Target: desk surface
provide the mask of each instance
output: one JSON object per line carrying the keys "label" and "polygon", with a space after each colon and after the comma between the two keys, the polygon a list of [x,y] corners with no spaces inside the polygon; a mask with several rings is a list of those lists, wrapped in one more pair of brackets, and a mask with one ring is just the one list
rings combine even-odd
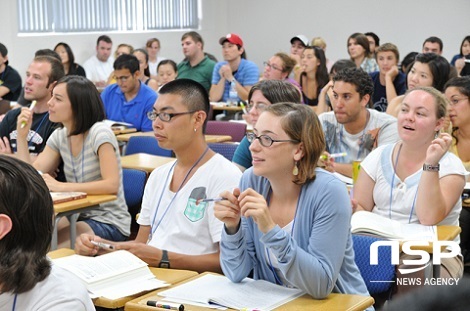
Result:
{"label": "desk surface", "polygon": [[[275,309],[276,310],[321,310],[319,311],[328,310],[342,310],[357,311],[366,309],[368,307],[373,305],[374,299],[369,296],[350,295],[342,294],[335,294],[331,293],[326,299],[320,300],[313,299],[311,296],[307,295],[297,298]],[[125,311],[140,311],[142,310],[155,311],[155,307],[151,307],[146,305],[147,300],[159,300],[164,298],[158,295],[158,293],[168,288],[162,288],[130,301],[125,304]],[[195,306],[191,305],[190,310],[192,311],[203,310],[207,310],[207,308]],[[180,283],[185,283],[205,274],[205,273],[186,280]],[[185,305],[185,310],[189,309],[186,303]]]}
{"label": "desk surface", "polygon": [[123,168],[129,168],[134,169],[143,170],[150,173],[156,168],[167,163],[175,160],[176,158],[159,156],[142,153],[136,153],[138,154],[127,155],[121,157],[121,164]]}
{"label": "desk surface", "polygon": [[[159,279],[173,285],[198,275],[198,273],[193,271],[184,270],[168,269],[156,268],[150,267],[151,272]],[[94,305],[100,307],[115,309],[116,308],[122,308],[129,300],[136,299],[142,295],[142,293],[134,295],[120,298],[115,300],[111,300],[106,298],[100,297],[93,300]],[[62,248],[48,253],[48,256],[52,259],[73,255],[75,253],[72,249]],[[155,311],[155,307],[153,310]]]}
{"label": "desk surface", "polygon": [[125,134],[130,133],[137,132],[136,128],[127,128],[111,127],[112,130],[115,135]]}
{"label": "desk surface", "polygon": [[[147,136],[154,137],[154,133],[152,132],[133,132],[135,133],[130,133],[118,135],[116,137],[118,141],[122,141],[126,142],[129,141],[130,137],[135,136]],[[232,137],[228,135],[205,135],[205,139],[207,143],[211,143],[222,142],[231,141]]]}
{"label": "desk surface", "polygon": [[102,203],[109,202],[117,199],[117,195],[87,195],[86,198],[74,200],[56,204],[54,204],[54,209],[55,213],[62,213],[96,205]]}

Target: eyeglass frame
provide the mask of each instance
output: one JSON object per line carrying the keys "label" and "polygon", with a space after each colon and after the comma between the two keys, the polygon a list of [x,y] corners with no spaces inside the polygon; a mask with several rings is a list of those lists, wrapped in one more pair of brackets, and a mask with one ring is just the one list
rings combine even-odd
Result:
{"label": "eyeglass frame", "polygon": [[274,67],[274,65],[269,63],[268,61],[264,61],[263,64],[265,67],[269,67],[271,69],[276,70],[282,72],[280,73],[284,72],[284,69],[279,69],[281,68]]}
{"label": "eyeglass frame", "polygon": [[463,97],[459,99],[450,99],[449,102],[449,106],[453,107],[459,104],[459,102],[466,100],[468,101],[470,98],[468,97]]}
{"label": "eyeglass frame", "polygon": [[[151,111],[147,112],[147,118],[153,122],[154,121],[158,118],[159,119],[164,122],[169,122],[175,117],[180,115],[191,114],[196,112],[199,110],[196,110],[192,111],[183,112],[175,113],[161,112],[157,113],[156,111]],[[162,119],[161,115],[168,115],[168,120]]]}
{"label": "eyeglass frame", "polygon": [[[250,144],[251,145],[257,138],[259,141],[261,146],[266,147],[270,147],[276,142],[285,142],[300,143],[300,141],[296,140],[288,139],[290,140],[278,140],[274,139],[269,136],[264,134],[262,135],[257,136],[256,134],[252,132],[249,132],[245,134],[245,136]],[[269,139],[270,143],[271,144],[267,145],[263,144],[263,142],[262,138],[266,138]]]}
{"label": "eyeglass frame", "polygon": [[[248,103],[247,108],[249,112],[252,108],[254,108],[259,112],[261,112],[265,110],[270,105],[263,103],[257,103],[253,104],[249,104]],[[261,109],[259,107],[261,105],[265,107]]]}

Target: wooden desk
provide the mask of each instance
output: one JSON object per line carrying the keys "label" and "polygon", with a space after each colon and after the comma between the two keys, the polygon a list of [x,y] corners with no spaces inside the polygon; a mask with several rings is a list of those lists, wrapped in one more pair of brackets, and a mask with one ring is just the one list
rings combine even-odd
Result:
{"label": "wooden desk", "polygon": [[[361,311],[373,305],[374,299],[369,296],[365,296],[341,294],[337,294],[331,293],[326,299],[320,300],[313,299],[310,295],[305,295],[295,299],[275,309],[276,310],[318,310],[322,311],[331,310],[336,310]],[[147,300],[160,300],[164,297],[159,296],[158,293],[167,289],[168,288],[162,288],[149,293],[136,299],[130,301],[125,304],[125,311],[143,311],[141,310],[155,311],[155,307],[151,307],[146,305]],[[206,310],[208,308],[190,305],[190,311]],[[180,283],[183,284],[205,274],[201,274],[184,281]],[[188,310],[189,305],[185,303],[185,310]]]}
{"label": "wooden desk", "polygon": [[137,132],[138,131],[134,128],[126,128],[122,129],[117,127],[113,127],[111,128],[114,134],[117,135],[131,133]]}
{"label": "wooden desk", "polygon": [[89,195],[85,198],[56,204],[54,204],[54,210],[56,214],[54,228],[51,245],[51,250],[57,249],[58,238],[58,234],[57,229],[58,223],[62,217],[68,217],[70,224],[70,245],[73,250],[76,236],[76,224],[78,217],[80,213],[90,209],[95,209],[101,203],[113,201],[117,199],[117,195]]}
{"label": "wooden desk", "polygon": [[[137,132],[133,133],[130,133],[118,135],[116,137],[118,141],[122,141],[126,142],[129,141],[130,137],[135,136],[147,136],[154,137],[154,133],[152,132]],[[205,135],[205,139],[207,143],[224,142],[233,140],[232,139],[232,137],[228,135]]]}
{"label": "wooden desk", "polygon": [[[166,269],[149,267],[150,271],[154,274],[157,279],[164,281],[169,284],[173,285],[196,276],[199,274],[193,271],[172,269]],[[138,297],[142,296],[142,293],[134,295],[125,297],[113,300],[102,297],[97,298],[93,300],[94,305],[98,307],[108,308],[113,309],[122,308],[129,301]],[[48,253],[48,258],[54,259],[72,255],[75,253],[73,249],[62,248]]]}
{"label": "wooden desk", "polygon": [[134,154],[121,157],[121,164],[123,168],[137,169],[147,171],[145,172],[150,173],[156,168],[167,163],[175,160],[176,158],[159,156],[141,153]]}
{"label": "wooden desk", "polygon": [[226,103],[220,102],[217,103],[211,103],[212,108],[215,112],[216,110],[221,111],[234,111],[238,112],[239,111],[243,111],[243,108],[240,106],[235,106],[227,105]]}

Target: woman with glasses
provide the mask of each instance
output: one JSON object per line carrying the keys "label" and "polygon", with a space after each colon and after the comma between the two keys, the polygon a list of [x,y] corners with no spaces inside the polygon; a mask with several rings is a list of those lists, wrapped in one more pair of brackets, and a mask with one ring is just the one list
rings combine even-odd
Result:
{"label": "woman with glasses", "polygon": [[[67,76],[58,81],[52,92],[52,97],[48,104],[50,122],[61,123],[63,127],[54,131],[47,141],[44,151],[40,153],[34,161],[30,156],[26,138],[29,133],[31,124],[31,114],[22,114],[23,117],[18,119],[17,134],[17,143],[18,157],[25,161],[33,164],[34,168],[42,172],[54,172],[62,161],[67,182],[59,182],[48,174],[44,173],[42,175],[50,191],[65,192],[76,191],[90,194],[117,194],[117,200],[102,204],[97,208],[80,214],[76,226],[77,234],[85,233],[102,236],[114,241],[125,241],[130,233],[130,215],[127,210],[122,183],[122,174],[118,144],[115,136],[110,127],[103,122],[105,114],[99,93],[93,83],[84,77],[78,76]],[[70,245],[69,237],[70,225],[66,218],[62,218],[58,224],[58,242],[59,248]]]}
{"label": "woman with glasses", "polygon": [[[444,87],[445,95],[449,101],[448,110],[448,114],[452,127],[452,142],[450,151],[461,159],[467,171],[470,171],[470,83],[470,75],[463,77],[457,77],[448,81]],[[470,207],[464,207],[460,214],[459,223],[462,230],[460,235],[461,241],[461,248],[464,259],[464,263],[470,263]]]}
{"label": "woman with glasses", "polygon": [[304,49],[301,56],[301,68],[302,72],[299,79],[299,83],[301,87],[303,100],[305,104],[312,106],[315,113],[318,106],[318,98],[322,89],[329,81],[329,77],[326,65],[326,60],[324,52],[321,48],[310,46]]}
{"label": "woman with glasses", "polygon": [[349,198],[345,185],[329,173],[317,167],[317,162],[325,147],[325,140],[320,122],[314,112],[308,106],[289,103],[280,103],[268,106],[260,116],[253,133],[247,134],[253,159],[253,168],[244,172],[238,189],[222,192],[219,197],[225,198],[215,204],[215,216],[225,224],[221,242],[221,264],[224,274],[234,282],[240,282],[252,272],[255,279],[262,279],[284,286],[302,289],[316,299],[326,298],[331,292],[350,294],[369,295],[355,263],[350,230],[351,207]]}
{"label": "woman with glasses", "polygon": [[298,82],[293,79],[289,78],[289,76],[293,69],[296,64],[295,60],[285,53],[280,52],[272,56],[268,61],[264,62],[264,71],[261,80],[282,80],[291,83],[300,89]]}
{"label": "woman with glasses", "polygon": [[[271,104],[282,102],[286,102],[301,103],[301,95],[299,90],[293,84],[279,80],[264,80],[255,84],[251,89],[248,96],[248,116],[245,118],[255,127],[260,114]],[[252,166],[252,158],[249,149],[249,141],[244,137],[235,151],[232,161],[243,171]]]}

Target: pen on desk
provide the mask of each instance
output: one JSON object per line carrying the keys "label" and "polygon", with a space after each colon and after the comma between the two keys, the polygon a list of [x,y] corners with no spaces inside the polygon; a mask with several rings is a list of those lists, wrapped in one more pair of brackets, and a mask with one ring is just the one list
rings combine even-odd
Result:
{"label": "pen on desk", "polygon": [[323,160],[327,160],[329,158],[334,158],[343,157],[347,156],[347,153],[345,152],[341,152],[343,153],[334,153],[329,155],[329,156],[325,154],[321,155],[321,159]]}
{"label": "pen on desk", "polygon": [[[29,108],[29,109],[31,112],[34,108],[37,102],[36,100],[33,100]],[[24,128],[26,125],[26,121],[22,121],[21,126],[21,128]]]}
{"label": "pen on desk", "polygon": [[109,244],[101,242],[97,242],[92,240],[93,241],[90,241],[93,245],[98,246],[100,248],[106,249],[109,250],[115,250],[115,249],[114,245]]}
{"label": "pen on desk", "polygon": [[164,309],[168,309],[175,310],[184,311],[184,305],[182,304],[176,303],[164,302],[148,300],[147,303],[148,306],[151,306]]}

